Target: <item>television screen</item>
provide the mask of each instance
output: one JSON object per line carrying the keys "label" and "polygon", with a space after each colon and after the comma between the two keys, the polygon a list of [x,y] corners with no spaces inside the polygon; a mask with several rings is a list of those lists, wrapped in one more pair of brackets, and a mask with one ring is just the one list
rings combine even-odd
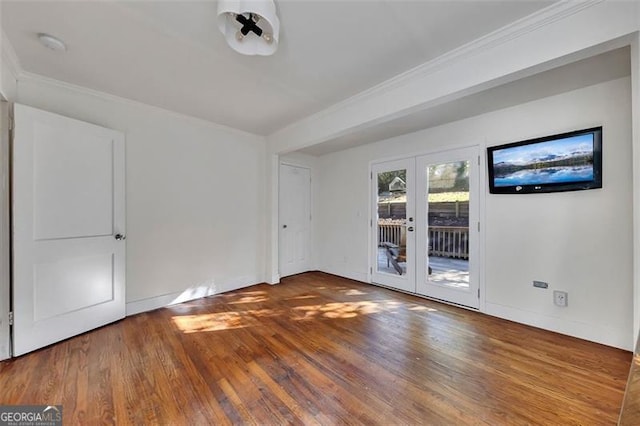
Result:
{"label": "television screen", "polygon": [[602,188],[602,127],[593,128],[497,146],[488,148],[489,183],[491,193],[526,193],[567,191]]}

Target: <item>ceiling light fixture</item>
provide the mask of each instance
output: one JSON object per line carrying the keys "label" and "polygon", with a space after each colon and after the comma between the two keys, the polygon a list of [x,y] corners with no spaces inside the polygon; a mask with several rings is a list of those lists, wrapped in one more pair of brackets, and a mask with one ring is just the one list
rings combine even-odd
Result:
{"label": "ceiling light fixture", "polygon": [[44,33],[39,33],[38,38],[43,45],[49,49],[56,51],[65,52],[67,49],[66,44],[61,40],[51,35]]}
{"label": "ceiling light fixture", "polygon": [[279,29],[280,25],[273,0],[218,0],[218,26],[230,47],[241,54],[250,55],[261,55],[265,56],[272,55],[277,49],[279,38]]}

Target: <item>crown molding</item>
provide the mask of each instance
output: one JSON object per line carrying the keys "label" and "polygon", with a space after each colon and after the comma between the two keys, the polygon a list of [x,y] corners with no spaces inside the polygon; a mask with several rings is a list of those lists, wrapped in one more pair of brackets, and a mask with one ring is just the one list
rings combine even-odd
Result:
{"label": "crown molding", "polygon": [[17,55],[4,30],[0,30],[0,40],[1,60],[7,65],[9,70],[13,75],[16,80],[23,73],[23,69],[21,65]]}
{"label": "crown molding", "polygon": [[97,98],[104,101],[115,102],[137,108],[143,108],[166,114],[201,125],[204,125],[213,129],[244,137],[261,139],[266,142],[265,136],[256,134],[238,129],[201,118],[178,112],[142,102],[93,89],[59,80],[23,70],[17,77],[18,83],[27,82],[39,83],[56,87],[80,94]]}
{"label": "crown molding", "polygon": [[565,19],[584,10],[604,2],[606,0],[590,0],[580,1],[562,0],[505,26],[411,69],[318,112],[271,133],[268,138],[285,131],[292,130],[307,123],[338,112],[358,103],[409,84],[461,61],[525,35],[560,20]]}

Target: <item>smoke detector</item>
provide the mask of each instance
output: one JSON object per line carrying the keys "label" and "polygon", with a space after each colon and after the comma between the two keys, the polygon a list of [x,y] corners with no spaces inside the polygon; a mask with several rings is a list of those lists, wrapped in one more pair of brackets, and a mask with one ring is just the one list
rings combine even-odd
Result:
{"label": "smoke detector", "polygon": [[39,41],[47,48],[54,51],[65,52],[67,49],[66,45],[63,41],[56,37],[45,33],[39,33],[38,36]]}

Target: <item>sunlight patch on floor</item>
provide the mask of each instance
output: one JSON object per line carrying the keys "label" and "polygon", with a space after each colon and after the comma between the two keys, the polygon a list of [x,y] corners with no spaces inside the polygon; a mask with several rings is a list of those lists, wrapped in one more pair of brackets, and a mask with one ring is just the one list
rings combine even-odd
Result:
{"label": "sunlight patch on floor", "polygon": [[430,307],[419,305],[414,305],[407,308],[412,311],[422,311],[433,312],[437,312],[437,309],[432,308]]}
{"label": "sunlight patch on floor", "polygon": [[[321,304],[312,304],[287,308],[238,310],[213,313],[173,316],[172,320],[178,329],[184,333],[210,332],[262,326],[261,319],[267,317],[280,317],[295,321],[304,321],[322,319],[348,319],[363,315],[369,315],[383,312],[393,314],[404,308],[412,311],[433,312],[438,310],[416,304],[409,304],[391,299],[374,301],[358,301],[332,302]],[[260,292],[245,292],[238,294],[239,299],[228,304],[255,303],[269,299]],[[286,300],[304,300],[318,297],[313,295],[301,295],[292,297]]]}
{"label": "sunlight patch on floor", "polygon": [[228,304],[238,304],[259,303],[268,301],[269,299],[266,291],[257,290],[253,291],[245,291],[234,293],[224,294],[222,297],[229,299]]}
{"label": "sunlight patch on floor", "polygon": [[225,312],[206,314],[175,316],[171,319],[180,331],[186,333],[191,333],[226,330],[243,328],[261,325],[260,317],[272,317],[282,314],[271,309],[260,309],[258,310],[250,310],[239,312]]}
{"label": "sunlight patch on floor", "polygon": [[366,295],[367,293],[361,291],[356,289],[348,289],[350,290],[342,291],[343,294],[350,296],[362,295]]}
{"label": "sunlight patch on floor", "polygon": [[298,300],[309,299],[318,298],[318,296],[314,295],[300,295],[302,296],[297,296],[284,299],[287,300]]}
{"label": "sunlight patch on floor", "polygon": [[352,318],[361,315],[369,315],[382,312],[393,313],[397,312],[397,308],[402,308],[405,304],[401,302],[393,300],[384,300],[380,301],[336,302],[318,305],[310,305],[294,307],[293,310],[301,315],[295,320],[307,320],[319,317],[338,319]]}

